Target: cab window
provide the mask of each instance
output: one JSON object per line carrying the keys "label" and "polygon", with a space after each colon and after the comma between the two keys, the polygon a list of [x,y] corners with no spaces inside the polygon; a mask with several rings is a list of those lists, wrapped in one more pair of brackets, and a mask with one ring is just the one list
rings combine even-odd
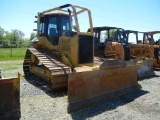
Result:
{"label": "cab window", "polygon": [[45,29],[44,24],[45,26],[44,22],[44,18],[41,18],[40,25],[40,31],[39,32],[40,36],[44,36],[45,34],[45,32],[44,27]]}
{"label": "cab window", "polygon": [[48,32],[47,30],[48,34],[48,39],[50,42],[51,43],[54,45],[57,45],[58,43],[58,37],[57,24],[57,17],[49,17],[48,20]]}
{"label": "cab window", "polygon": [[61,30],[69,30],[69,17],[67,16],[68,17],[63,16],[62,18],[61,16]]}

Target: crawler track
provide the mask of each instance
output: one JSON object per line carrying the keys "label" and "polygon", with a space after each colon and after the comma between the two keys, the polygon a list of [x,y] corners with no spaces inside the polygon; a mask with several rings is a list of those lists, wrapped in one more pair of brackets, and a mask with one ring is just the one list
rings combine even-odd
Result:
{"label": "crawler track", "polygon": [[29,68],[31,61],[31,54],[33,54],[37,57],[40,62],[42,62],[45,67],[52,72],[58,71],[62,73],[70,73],[70,67],[69,67],[57,60],[56,56],[54,55],[50,52],[45,49],[39,49],[33,48],[29,48],[26,52],[26,54],[23,65],[23,69],[25,73],[25,74],[29,72]]}
{"label": "crawler track", "polygon": [[[34,73],[32,74],[39,76],[37,77],[42,77],[45,81],[49,81],[52,85],[52,86],[53,89],[60,88],[62,85],[63,87],[67,85],[68,76],[67,76],[71,71],[70,67],[64,64],[59,61],[58,60],[56,56],[49,51],[45,49],[41,48],[35,49],[37,48],[28,48],[26,52],[26,54],[23,65],[24,74]],[[43,63],[41,65],[34,63],[31,58],[32,58],[32,55],[36,56],[36,57],[39,61],[39,63]],[[38,69],[33,70],[33,69],[31,71],[31,67],[33,68],[33,66],[37,68]],[[48,74],[45,74],[45,71],[48,71]]]}

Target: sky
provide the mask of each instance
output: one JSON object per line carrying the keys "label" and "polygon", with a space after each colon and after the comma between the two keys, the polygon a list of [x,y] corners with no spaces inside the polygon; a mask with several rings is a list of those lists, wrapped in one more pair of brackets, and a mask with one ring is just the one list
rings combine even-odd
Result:
{"label": "sky", "polygon": [[[37,14],[39,12],[66,4],[71,4],[80,6],[85,7],[91,10],[92,20],[94,28],[95,27],[102,26],[106,26],[119,27],[128,30],[135,30],[143,32],[148,31],[152,31],[159,30],[160,32],[160,14],[159,16],[160,9],[160,0],[0,0],[0,10],[1,14],[0,19],[0,25],[4,30],[11,31],[11,29],[16,29],[20,30],[25,34],[25,38],[29,38],[31,33],[35,28],[36,30],[36,23],[33,22],[37,19],[35,17]],[[89,28],[88,23],[88,19],[85,15],[85,17],[79,19],[80,29],[80,30],[85,31]]]}

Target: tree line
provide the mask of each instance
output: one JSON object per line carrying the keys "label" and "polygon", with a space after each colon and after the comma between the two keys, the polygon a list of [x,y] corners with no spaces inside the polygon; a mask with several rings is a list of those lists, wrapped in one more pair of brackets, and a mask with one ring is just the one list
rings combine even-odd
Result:
{"label": "tree line", "polygon": [[4,30],[0,25],[0,48],[10,48],[8,47],[16,48],[27,47],[32,39],[35,37],[35,33],[33,32],[31,33],[30,38],[24,38],[25,34],[20,30],[16,29],[11,29],[11,32]]}

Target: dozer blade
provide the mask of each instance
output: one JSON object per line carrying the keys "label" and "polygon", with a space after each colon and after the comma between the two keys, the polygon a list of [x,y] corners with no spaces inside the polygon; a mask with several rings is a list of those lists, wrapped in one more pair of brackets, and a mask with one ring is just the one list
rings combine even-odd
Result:
{"label": "dozer blade", "polygon": [[152,59],[143,59],[145,60],[140,60],[136,62],[134,61],[126,61],[124,62],[128,65],[126,66],[135,65],[137,66],[137,78],[149,77],[154,75],[155,74],[153,70],[153,64],[154,60]]}
{"label": "dozer blade", "polygon": [[19,77],[17,78],[0,78],[0,116],[2,117],[4,116],[5,118],[7,113],[7,118],[10,119],[8,118],[15,119],[20,118],[20,81]]}
{"label": "dozer blade", "polygon": [[160,59],[154,59],[153,66],[154,69],[160,69]]}
{"label": "dozer blade", "polygon": [[137,65],[138,67],[138,78],[149,77],[154,75],[153,66],[153,64],[154,60],[152,59],[148,59],[140,61]]}
{"label": "dozer blade", "polygon": [[69,74],[68,85],[68,104],[69,102],[68,109],[68,113],[74,112],[84,108],[89,107],[95,105],[95,103],[102,102],[106,100],[129,92],[136,89],[140,89],[142,87],[138,84],[137,79],[137,67],[135,66],[123,66],[119,67],[109,68],[104,68],[99,70],[91,71],[84,72],[74,73]]}

